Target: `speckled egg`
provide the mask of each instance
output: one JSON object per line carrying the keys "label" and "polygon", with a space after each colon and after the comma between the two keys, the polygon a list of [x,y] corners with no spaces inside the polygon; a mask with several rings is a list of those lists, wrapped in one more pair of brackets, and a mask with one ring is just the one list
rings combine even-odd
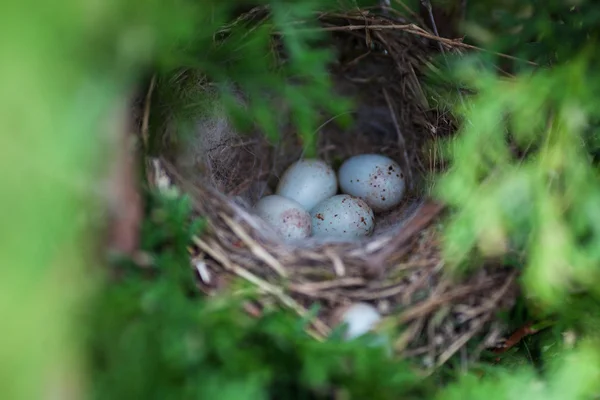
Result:
{"label": "speckled egg", "polygon": [[309,211],[320,202],[336,194],[338,186],[337,179],[335,172],[326,162],[316,159],[305,159],[296,162],[289,167],[282,176],[280,181],[276,190],[276,194],[286,197],[295,201],[302,205],[305,209]]}
{"label": "speckled egg", "polygon": [[386,156],[374,154],[364,154],[351,157],[344,162],[340,168],[338,174],[340,187],[342,192],[348,194],[361,198],[371,207],[374,212],[382,212],[390,210],[399,204],[403,197],[405,190],[405,179],[404,174],[399,165],[394,161]]}
{"label": "speckled egg", "polygon": [[286,240],[294,240],[308,237],[311,233],[311,216],[300,204],[293,200],[277,195],[270,195],[263,198],[256,203],[254,210],[263,220],[273,227],[282,238]]}
{"label": "speckled egg", "polygon": [[356,197],[344,194],[331,197],[323,201],[314,207],[311,212],[312,220],[312,236],[324,237],[327,236],[342,239],[348,239],[364,237],[372,234],[374,227],[374,217],[373,212],[369,206],[362,200]]}

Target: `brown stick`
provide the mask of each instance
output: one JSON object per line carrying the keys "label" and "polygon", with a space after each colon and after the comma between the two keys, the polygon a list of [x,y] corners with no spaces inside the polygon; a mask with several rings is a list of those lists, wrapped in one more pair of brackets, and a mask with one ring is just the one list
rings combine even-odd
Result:
{"label": "brown stick", "polygon": [[423,229],[429,225],[434,219],[444,208],[443,204],[431,201],[428,201],[422,205],[415,215],[406,225],[399,234],[387,245],[385,249],[376,254],[367,260],[366,275],[370,277],[375,277],[380,275],[384,269],[385,261],[395,252]]}
{"label": "brown stick", "polygon": [[305,31],[313,31],[317,30],[328,31],[345,31],[368,30],[400,30],[440,42],[451,47],[458,47],[485,52],[497,55],[501,57],[513,60],[522,61],[533,66],[538,66],[537,63],[506,54],[492,51],[476,46],[461,42],[461,41],[453,39],[449,39],[437,36],[426,31],[414,24],[376,24],[372,25],[356,25],[332,26],[312,29],[310,28],[305,29]]}
{"label": "brown stick", "polygon": [[532,322],[528,322],[512,334],[506,341],[506,342],[491,351],[497,354],[500,354],[505,352],[519,343],[522,339],[526,337],[535,334],[540,330],[532,328]]}
{"label": "brown stick", "polygon": [[121,122],[117,127],[116,138],[113,149],[114,158],[110,161],[112,165],[109,179],[111,198],[110,210],[111,214],[109,224],[109,240],[108,247],[110,251],[124,255],[133,256],[138,249],[140,229],[143,213],[142,197],[139,192],[138,177],[138,159],[139,155],[135,144],[136,134],[133,125],[132,117],[128,115],[129,107],[120,109],[115,119]]}

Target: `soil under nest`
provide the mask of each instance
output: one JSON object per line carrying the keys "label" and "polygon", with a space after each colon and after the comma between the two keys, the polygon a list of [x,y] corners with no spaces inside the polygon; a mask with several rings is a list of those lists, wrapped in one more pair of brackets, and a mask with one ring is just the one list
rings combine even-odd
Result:
{"label": "soil under nest", "polygon": [[[208,220],[208,231],[194,240],[192,262],[198,272],[198,286],[207,293],[220,290],[234,277],[240,277],[255,285],[270,299],[274,298],[301,314],[318,303],[320,310],[312,325],[311,334],[320,338],[327,336],[341,308],[356,301],[371,302],[398,329],[393,348],[406,356],[423,356],[429,366],[441,365],[476,337],[478,346],[468,357],[476,357],[481,350],[494,344],[502,331],[502,325],[494,318],[497,311],[511,306],[516,295],[513,273],[495,268],[482,269],[462,282],[454,282],[446,278],[440,252],[438,221],[443,207],[426,198],[425,175],[437,168],[431,149],[438,138],[454,134],[452,118],[429,104],[422,82],[422,70],[440,48],[431,33],[397,16],[393,19],[364,11],[341,15],[322,14],[319,19],[324,29],[330,31],[330,40],[339,58],[330,68],[337,92],[355,100],[354,125],[349,129],[342,129],[326,117],[318,133],[318,157],[334,165],[352,155],[367,153],[385,154],[398,162],[407,173],[408,192],[401,204],[391,212],[376,216],[376,230],[372,236],[357,242],[335,242],[312,239],[301,245],[291,245],[281,241],[265,223],[252,214],[251,206],[262,197],[271,193],[283,171],[302,156],[302,148],[293,130],[287,125],[280,143],[272,146],[260,132],[240,135],[219,107],[211,113],[198,117],[196,135],[178,147],[166,147],[160,157],[153,160],[156,174],[166,174],[176,186],[192,198],[196,212]],[[166,138],[176,134],[170,127],[163,132]]]}

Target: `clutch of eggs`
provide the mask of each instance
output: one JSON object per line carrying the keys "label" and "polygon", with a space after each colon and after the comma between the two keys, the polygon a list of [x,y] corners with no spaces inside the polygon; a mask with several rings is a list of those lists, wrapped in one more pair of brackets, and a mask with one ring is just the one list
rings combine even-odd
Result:
{"label": "clutch of eggs", "polygon": [[[388,157],[375,154],[364,154],[348,158],[342,165],[337,174],[326,162],[316,159],[303,159],[292,164],[284,173],[276,189],[276,194],[261,199],[255,206],[255,212],[269,224],[286,240],[302,239],[311,236],[353,239],[371,235],[374,229],[374,212],[386,212],[398,205],[402,199],[405,189],[404,175],[399,165]],[[338,184],[343,194],[338,194]]]}

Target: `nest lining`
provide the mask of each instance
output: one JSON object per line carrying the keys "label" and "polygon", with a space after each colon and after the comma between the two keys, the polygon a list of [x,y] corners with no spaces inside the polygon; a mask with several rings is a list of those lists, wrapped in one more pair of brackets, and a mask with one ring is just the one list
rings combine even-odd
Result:
{"label": "nest lining", "polygon": [[[337,309],[352,302],[363,301],[376,305],[381,312],[405,328],[393,346],[406,355],[425,356],[428,365],[440,365],[461,349],[476,335],[488,334],[480,347],[490,345],[502,329],[493,316],[498,309],[510,306],[515,296],[514,276],[501,269],[485,269],[463,282],[451,282],[444,277],[436,218],[443,208],[425,198],[424,175],[432,168],[426,145],[437,137],[453,134],[452,121],[439,118],[436,110],[430,107],[420,82],[420,71],[437,50],[427,39],[431,34],[411,24],[400,25],[389,18],[363,12],[344,15],[320,15],[323,29],[331,31],[331,43],[339,56],[331,71],[337,93],[356,99],[355,124],[347,131],[326,119],[318,133],[318,157],[334,165],[352,155],[368,153],[384,154],[398,162],[407,174],[407,193],[402,203],[390,212],[376,216],[376,230],[372,236],[356,242],[339,242],[313,238],[300,243],[284,243],[267,224],[252,214],[251,206],[263,196],[271,193],[279,177],[288,166],[302,156],[301,145],[286,120],[285,105],[282,109],[282,141],[274,147],[259,133],[240,135],[218,105],[198,119],[196,136],[175,151],[166,151],[160,159],[166,174],[192,198],[197,212],[208,220],[209,232],[196,239],[192,260],[198,271],[200,288],[208,293],[220,289],[234,276],[242,277],[301,314],[316,303],[322,307],[313,325],[315,337],[325,337],[335,322]],[[397,29],[355,29],[355,25],[386,26]]]}

